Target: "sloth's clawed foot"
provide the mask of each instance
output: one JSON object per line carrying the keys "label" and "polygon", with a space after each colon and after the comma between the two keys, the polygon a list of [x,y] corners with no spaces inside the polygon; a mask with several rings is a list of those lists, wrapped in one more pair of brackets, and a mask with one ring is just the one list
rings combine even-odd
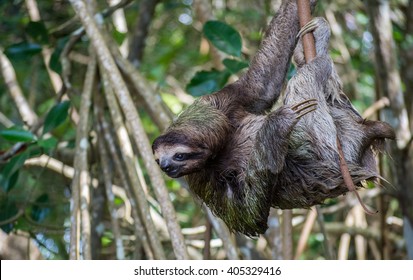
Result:
{"label": "sloth's clawed foot", "polygon": [[304,35],[310,32],[315,32],[316,29],[321,29],[320,32],[321,33],[330,33],[330,30],[328,22],[324,18],[320,17],[315,17],[305,25],[304,25],[298,33],[296,39],[300,38]]}
{"label": "sloth's clawed foot", "polygon": [[315,110],[316,110],[317,102],[317,100],[315,99],[309,99],[304,101],[303,101],[292,106],[291,109],[297,114],[296,119],[299,119],[305,115]]}
{"label": "sloth's clawed foot", "polygon": [[296,37],[297,39],[300,38],[306,34],[313,31],[317,28],[317,18],[314,18],[301,28]]}

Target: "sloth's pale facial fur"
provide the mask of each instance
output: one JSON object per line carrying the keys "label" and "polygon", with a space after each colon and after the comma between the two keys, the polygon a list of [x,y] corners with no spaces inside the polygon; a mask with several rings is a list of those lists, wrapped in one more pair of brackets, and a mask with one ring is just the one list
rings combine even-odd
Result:
{"label": "sloth's pale facial fur", "polygon": [[160,167],[169,177],[176,178],[196,172],[204,168],[205,164],[207,160],[210,155],[209,151],[206,149],[191,147],[181,144],[167,145],[169,144],[161,144],[154,148],[154,155],[156,161]]}

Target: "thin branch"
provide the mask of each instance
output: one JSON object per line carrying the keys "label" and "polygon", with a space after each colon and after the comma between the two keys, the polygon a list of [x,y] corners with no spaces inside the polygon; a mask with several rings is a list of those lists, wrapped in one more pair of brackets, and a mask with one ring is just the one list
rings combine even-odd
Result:
{"label": "thin branch", "polygon": [[346,82],[346,86],[348,86],[350,90],[346,93],[352,101],[353,97],[354,98],[358,97],[356,84],[357,78],[357,73],[351,64],[351,56],[349,50],[346,45],[344,39],[342,27],[338,23],[334,13],[331,7],[327,7],[325,11],[325,15],[331,27],[331,31],[334,36],[334,40],[332,40],[332,44],[334,44],[336,49],[338,49],[340,53],[342,59],[342,63],[344,68],[342,72],[343,72],[344,76],[341,76],[343,82]]}
{"label": "thin branch", "polygon": [[212,227],[211,223],[207,218],[206,223],[206,224],[204,236],[205,245],[203,253],[203,259],[205,260],[209,260],[211,257],[211,248],[210,244],[212,237]]}
{"label": "thin branch", "polygon": [[317,221],[320,228],[320,230],[323,236],[323,241],[325,254],[325,258],[329,260],[333,260],[334,259],[333,254],[333,250],[329,242],[327,233],[325,229],[324,215],[323,214],[319,205],[318,205],[315,207],[317,212]]}
{"label": "thin branch", "polygon": [[[129,33],[128,32],[128,28],[124,11],[122,8],[120,8],[113,12],[112,19],[114,26],[118,32],[125,34]],[[126,37],[119,48],[120,52],[121,52],[123,57],[127,57],[129,50],[129,39],[127,38]],[[110,6],[114,6],[120,3],[122,1],[120,0],[107,0]]]}
{"label": "thin branch", "polygon": [[0,125],[1,123],[4,127],[8,128],[13,126],[15,124],[1,112],[0,113]]}
{"label": "thin branch", "polygon": [[283,248],[282,243],[282,233],[281,228],[280,217],[278,213],[278,209],[272,208],[270,210],[270,214],[268,218],[268,227],[269,227],[265,234],[265,237],[271,250],[271,258],[274,260],[279,260],[283,259],[282,248]]}
{"label": "thin branch", "polygon": [[173,94],[175,94],[177,98],[178,98],[180,102],[185,104],[188,105],[192,104],[194,102],[195,98],[187,93],[185,91],[181,86],[179,82],[176,79],[176,78],[171,75],[168,75],[166,78],[166,83],[171,87],[172,87]]}
{"label": "thin branch", "polygon": [[390,102],[388,98],[387,97],[383,97],[376,101],[369,107],[363,112],[362,117],[366,119],[370,118],[374,115],[379,111],[389,106],[390,104]]}
{"label": "thin branch", "polygon": [[[52,85],[54,89],[55,93],[57,93],[61,90],[62,86],[62,81],[59,75],[55,72],[50,69],[49,65],[52,54],[52,49],[44,45],[42,47],[42,53],[44,64],[50,78]],[[41,21],[40,12],[39,12],[36,0],[25,0],[26,5],[30,19],[30,20],[34,22],[38,22]]]}
{"label": "thin branch", "polygon": [[317,212],[315,208],[313,206],[308,212],[307,218],[303,228],[301,232],[296,251],[294,258],[295,259],[299,259],[302,254],[303,253],[307,243],[310,234],[315,222],[317,216]]}
{"label": "thin branch", "polygon": [[[367,243],[365,237],[364,237],[360,235],[356,235],[355,238],[355,243],[357,259],[360,260],[365,260],[366,258]],[[355,221],[355,226],[357,227],[364,228],[368,227],[365,214],[359,204],[353,208],[353,210]]]}
{"label": "thin branch", "polygon": [[4,220],[0,220],[0,226],[2,226],[12,223],[16,221],[24,214],[24,210],[20,208],[19,208],[17,212],[17,213],[10,217]]}
{"label": "thin branch", "polygon": [[[109,76],[103,69],[101,64],[100,66],[102,79],[104,87],[103,87],[107,105],[108,105],[114,128],[118,141],[123,160],[126,168],[126,172],[130,181],[131,190],[131,194],[136,202],[135,207],[138,207],[143,224],[145,226],[148,239],[155,259],[164,259],[165,257],[159,238],[152,219],[151,218],[150,212],[146,197],[134,165],[135,159],[133,152],[132,145],[125,126],[121,112],[111,86],[109,83]],[[113,139],[109,139],[110,132],[109,125],[104,122],[102,117],[100,118],[106,140],[112,141],[111,143],[107,142],[109,147],[113,145],[115,147]]]}
{"label": "thin branch", "polygon": [[[148,259],[154,259],[154,254],[151,248],[150,244],[154,242],[154,241],[149,240],[148,236],[142,224],[138,211],[142,206],[138,202],[137,196],[135,195],[127,176],[124,166],[125,165],[121,160],[121,158],[117,151],[116,146],[118,145],[113,138],[109,128],[109,124],[105,121],[102,115],[99,113],[99,127],[102,131],[101,134],[104,138],[112,159],[113,159],[115,165],[122,183],[130,200],[132,216],[134,221],[134,227],[135,237],[136,241],[141,240],[145,253]],[[128,142],[124,142],[128,147]],[[152,234],[158,235],[154,231]],[[137,251],[135,249],[135,255],[137,255]],[[156,244],[160,243],[156,241],[155,245]],[[140,246],[135,246],[136,249]],[[131,180],[132,184],[134,179]],[[144,218],[148,216],[143,216]]]}
{"label": "thin branch", "polygon": [[[48,169],[61,175],[73,181],[73,179],[75,172],[74,168],[56,159],[46,155],[42,155],[38,157],[34,157],[26,160],[24,164],[26,166],[37,166]],[[113,187],[115,194],[121,197],[125,196],[122,188],[114,184]],[[90,178],[88,179],[93,187],[97,187],[99,185],[99,181],[95,178]]]}
{"label": "thin branch", "polygon": [[282,249],[283,259],[285,260],[289,260],[293,259],[293,244],[292,223],[292,210],[283,210],[282,215]]}
{"label": "thin branch", "polygon": [[179,259],[188,259],[184,239],[177,220],[175,211],[169,197],[167,189],[161,173],[153,157],[151,146],[148,139],[137,111],[133,104],[133,101],[128,91],[125,83],[108,48],[102,35],[93,18],[88,12],[84,3],[79,0],[70,0],[71,4],[78,15],[95,49],[102,67],[108,74],[111,85],[116,95],[123,112],[130,126],[135,143],[142,158],[151,181],[156,195],[162,209],[162,213],[166,221],[170,235],[175,255]]}
{"label": "thin branch", "polygon": [[[378,242],[380,239],[380,232],[377,228],[369,227],[364,228],[353,226],[347,226],[342,223],[334,222],[330,223],[326,223],[326,230],[329,234],[334,235],[340,235],[344,233],[347,233],[353,236],[359,235],[364,237],[367,239],[372,239]],[[403,237],[393,233],[389,233],[389,240],[396,244],[403,244],[404,242]],[[319,230],[317,225],[313,230]]]}
{"label": "thin branch", "polygon": [[231,260],[237,260],[239,259],[238,255],[238,251],[234,241],[233,240],[227,227],[223,221],[215,217],[212,213],[210,209],[203,204],[203,209],[205,213],[207,213],[208,218],[210,221],[214,229],[215,230],[222,241],[228,259]]}
{"label": "thin branch", "polygon": [[[100,161],[103,175],[104,179],[105,189],[107,200],[108,210],[110,214],[112,229],[116,247],[116,256],[118,260],[123,260],[125,257],[124,249],[121,237],[120,229],[117,214],[117,210],[115,206],[114,198],[115,198],[112,188],[112,179],[111,181],[112,174],[111,169],[109,165],[109,158],[108,153],[105,146],[102,129],[98,127],[99,137],[98,142],[100,157]],[[98,119],[98,113],[96,109],[95,112],[96,119]],[[97,106],[94,107],[97,108]]]}
{"label": "thin branch", "polygon": [[228,260],[239,260],[239,254],[238,249],[234,240],[231,235],[230,231],[224,222],[213,214],[206,204],[201,201],[195,194],[193,194],[186,181],[182,179],[177,180],[181,185],[181,186],[187,190],[191,195],[199,206],[200,204],[202,208],[217,235],[222,241]]}
{"label": "thin branch", "polygon": [[[343,233],[340,238],[340,240],[338,250],[338,254],[337,259],[340,260],[346,260],[348,259],[349,247],[350,247],[351,235],[347,233]],[[346,226],[350,227],[354,225],[354,216],[352,212],[353,211],[350,211],[345,219],[345,226]]]}
{"label": "thin branch", "polygon": [[139,2],[139,12],[132,35],[131,42],[129,47],[130,51],[128,56],[128,60],[136,67],[139,66],[143,56],[145,45],[146,38],[149,30],[150,24],[154,15],[155,8],[159,0],[144,0]]}
{"label": "thin branch", "polygon": [[24,123],[31,127],[38,122],[38,117],[34,111],[31,108],[18,83],[14,69],[10,61],[3,52],[3,50],[0,46],[0,61],[2,74],[4,78],[5,83],[14,102]]}
{"label": "thin branch", "polygon": [[[209,20],[213,19],[210,3],[207,1],[198,0],[194,0],[193,3],[194,9],[196,14],[196,18],[199,19],[202,25],[206,23]],[[224,56],[224,55],[215,48],[210,41],[207,41],[209,46],[209,49],[211,53],[213,63],[215,68],[220,69],[224,68],[223,67],[222,62],[225,57]]]}
{"label": "thin branch", "polygon": [[163,102],[161,97],[151,86],[148,82],[137,69],[133,66],[131,62],[122,57],[117,49],[114,44],[109,41],[109,47],[111,52],[114,57],[117,64],[125,76],[132,84],[137,93],[141,96],[144,102],[146,108],[151,117],[157,125],[162,132],[169,126],[172,119],[172,115],[168,108]]}
{"label": "thin branch", "polygon": [[[85,80],[84,88],[81,99],[80,112],[80,119],[77,127],[76,140],[75,157],[74,162],[75,174],[72,186],[72,199],[71,218],[72,222],[71,229],[71,240],[70,253],[71,259],[76,259],[78,256],[76,247],[80,239],[77,235],[79,233],[78,224],[80,222],[82,234],[81,239],[82,239],[83,251],[82,249],[84,259],[91,259],[91,224],[89,211],[90,205],[90,183],[88,179],[90,178],[88,169],[87,152],[89,147],[88,132],[89,111],[91,102],[91,98],[95,82],[97,67],[96,59],[92,59],[88,67]],[[81,220],[79,222],[79,211]]]}
{"label": "thin branch", "polygon": [[15,144],[6,151],[4,153],[0,154],[0,163],[4,163],[6,162],[14,156],[19,153],[23,151],[27,148],[28,144],[24,142],[19,142]]}
{"label": "thin branch", "polygon": [[[51,36],[58,38],[67,36],[68,34],[75,33],[79,33],[84,32],[84,28],[82,27],[79,28],[78,25],[79,22],[77,17],[75,17],[53,29],[49,32]],[[105,18],[110,16],[117,10],[125,7],[135,0],[121,0],[118,4],[109,7],[100,12],[95,14],[95,17],[100,17]]]}

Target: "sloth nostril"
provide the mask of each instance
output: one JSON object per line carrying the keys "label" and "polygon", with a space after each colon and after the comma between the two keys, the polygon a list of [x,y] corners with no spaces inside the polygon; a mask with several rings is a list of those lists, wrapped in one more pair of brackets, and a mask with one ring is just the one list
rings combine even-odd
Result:
{"label": "sloth nostril", "polygon": [[161,168],[164,172],[169,172],[171,169],[171,165],[169,163],[165,162],[163,164],[162,162],[160,166]]}

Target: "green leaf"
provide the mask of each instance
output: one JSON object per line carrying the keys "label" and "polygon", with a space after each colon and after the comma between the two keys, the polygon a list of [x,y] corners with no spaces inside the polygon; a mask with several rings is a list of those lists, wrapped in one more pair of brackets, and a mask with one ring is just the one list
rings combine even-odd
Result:
{"label": "green leaf", "polygon": [[19,169],[23,166],[25,161],[29,158],[30,152],[31,151],[26,151],[14,157],[7,163],[6,163],[0,171],[0,186],[5,192],[9,192],[15,185],[17,181]]}
{"label": "green leaf", "polygon": [[47,133],[54,129],[65,121],[68,115],[68,110],[70,106],[70,102],[68,101],[64,101],[62,102],[57,104],[50,110],[45,119],[43,131],[43,134]]}
{"label": "green leaf", "polygon": [[[16,203],[11,201],[6,197],[6,198],[0,199],[0,222],[4,221],[13,217],[18,213],[18,209]],[[13,223],[10,223],[6,224],[2,224],[0,227],[4,232],[9,233],[12,231],[13,227]]]}
{"label": "green leaf", "polygon": [[241,61],[232,59],[225,59],[224,58],[223,63],[228,70],[233,74],[235,74],[239,72],[241,70],[248,67],[249,65],[249,63],[245,61]]}
{"label": "green leaf", "polygon": [[112,243],[112,239],[107,236],[102,236],[101,241],[103,247],[107,247],[108,246]]}
{"label": "green leaf", "polygon": [[197,72],[188,85],[186,89],[188,93],[195,97],[198,97],[203,95],[212,93],[219,90],[225,85],[229,78],[231,74],[230,72],[224,70],[224,71],[213,70],[211,71],[203,71]]}
{"label": "green leaf", "polygon": [[47,30],[43,22],[42,21],[34,22],[33,23],[32,21],[27,24],[26,28],[26,32],[32,37],[35,42],[41,44],[41,45],[45,45],[49,43],[49,35]]}
{"label": "green leaf", "polygon": [[9,141],[14,142],[31,142],[36,140],[37,139],[35,135],[34,135],[29,131],[19,127],[13,127],[8,129],[0,131],[0,136]]}
{"label": "green leaf", "polygon": [[112,31],[112,36],[117,44],[120,45],[123,43],[127,36],[127,33],[123,33],[118,31],[116,29]]}
{"label": "green leaf", "polygon": [[220,50],[230,55],[240,57],[241,53],[242,43],[240,34],[234,28],[230,26],[225,23],[218,21],[209,21],[205,23],[203,28],[203,32],[206,38],[208,38],[213,45]]}
{"label": "green leaf", "polygon": [[51,211],[51,208],[44,205],[46,205],[50,202],[48,194],[43,194],[36,199],[36,203],[31,207],[31,217],[34,221],[38,222],[42,222],[48,215]]}
{"label": "green leaf", "polygon": [[34,55],[40,53],[42,49],[41,45],[32,43],[25,42],[21,42],[7,47],[4,53],[9,57],[14,57],[23,55],[29,56]]}
{"label": "green leaf", "polygon": [[58,40],[53,52],[49,63],[49,67],[54,71],[59,74],[63,73],[62,72],[62,68],[60,58],[62,52],[64,48],[69,40],[69,36],[68,36]]}
{"label": "green leaf", "polygon": [[49,137],[51,138],[44,139],[40,139],[37,143],[39,146],[45,149],[51,149],[55,148],[58,142],[58,140],[54,137]]}

